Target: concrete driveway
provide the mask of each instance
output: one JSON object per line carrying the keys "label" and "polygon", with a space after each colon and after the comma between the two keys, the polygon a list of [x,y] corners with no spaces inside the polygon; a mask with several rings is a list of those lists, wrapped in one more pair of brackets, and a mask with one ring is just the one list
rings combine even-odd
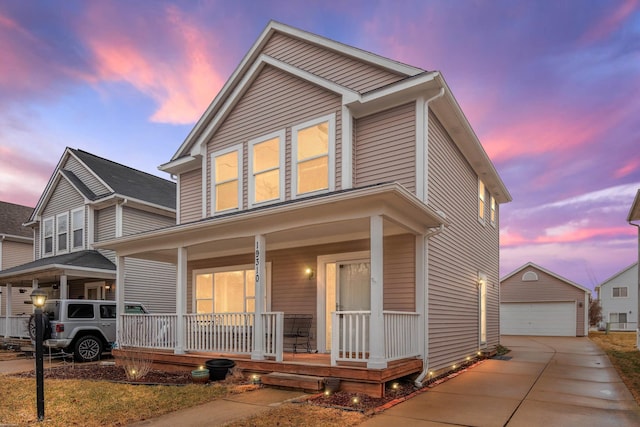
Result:
{"label": "concrete driveway", "polygon": [[378,415],[361,424],[368,427],[399,426],[403,427],[460,425],[465,426],[590,426],[607,427],[640,426],[640,408],[601,349],[587,338],[502,336],[501,344],[511,349],[510,360],[487,360],[464,373]]}

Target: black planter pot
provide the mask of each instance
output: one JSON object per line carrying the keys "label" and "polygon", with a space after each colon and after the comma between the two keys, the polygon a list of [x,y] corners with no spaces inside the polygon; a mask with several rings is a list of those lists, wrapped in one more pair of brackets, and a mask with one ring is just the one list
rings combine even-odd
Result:
{"label": "black planter pot", "polygon": [[225,359],[213,359],[206,361],[205,364],[210,374],[210,380],[213,381],[224,380],[231,369],[235,366],[235,362],[233,360]]}

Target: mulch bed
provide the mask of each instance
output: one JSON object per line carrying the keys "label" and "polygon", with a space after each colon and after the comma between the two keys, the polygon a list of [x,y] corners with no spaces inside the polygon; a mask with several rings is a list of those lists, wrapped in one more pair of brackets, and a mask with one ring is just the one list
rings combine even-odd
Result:
{"label": "mulch bed", "polygon": [[[190,372],[168,372],[157,370],[152,370],[145,375],[142,379],[135,381],[128,380],[124,368],[120,366],[93,364],[77,364],[73,366],[60,366],[44,369],[44,379],[67,379],[90,380],[103,380],[117,382],[148,384],[180,385],[193,383]],[[35,372],[31,371],[14,375],[25,378],[31,378],[35,377]]]}

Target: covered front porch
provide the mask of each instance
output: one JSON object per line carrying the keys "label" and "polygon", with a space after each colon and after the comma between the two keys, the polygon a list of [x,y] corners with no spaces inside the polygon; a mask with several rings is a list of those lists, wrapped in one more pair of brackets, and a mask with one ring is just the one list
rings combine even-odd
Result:
{"label": "covered front porch", "polygon": [[[146,315],[120,314],[117,340],[119,348],[149,349],[166,359],[170,353],[176,358],[220,354],[249,363],[264,363],[263,367],[286,365],[288,351],[298,358],[295,364],[310,365],[308,349],[330,370],[348,369],[379,371],[379,380],[388,377],[383,372],[406,373],[406,369],[387,371],[392,366],[407,364],[413,372],[425,369],[426,341],[426,289],[425,284],[426,240],[431,232],[444,226],[445,221],[400,185],[393,183],[340,192],[262,207],[180,225],[171,228],[101,243],[100,248],[116,250],[117,256],[116,300],[121,308],[124,303],[124,267],[129,257],[171,262],[177,266],[176,312]],[[289,348],[290,332],[286,326],[286,318],[294,313],[313,317],[308,347]]]}

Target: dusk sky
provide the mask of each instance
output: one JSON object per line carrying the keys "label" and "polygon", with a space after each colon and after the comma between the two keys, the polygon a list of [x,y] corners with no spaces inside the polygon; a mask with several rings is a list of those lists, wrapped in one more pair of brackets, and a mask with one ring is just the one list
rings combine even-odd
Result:
{"label": "dusk sky", "polygon": [[441,72],[512,195],[514,202],[501,206],[501,277],[530,261],[582,285],[591,288],[637,260],[636,228],[625,222],[636,192],[640,187],[640,0],[438,0],[206,1],[43,1],[3,0],[0,5],[0,200],[34,206],[67,145],[167,178],[157,167],[169,159],[271,19],[422,68]]}

